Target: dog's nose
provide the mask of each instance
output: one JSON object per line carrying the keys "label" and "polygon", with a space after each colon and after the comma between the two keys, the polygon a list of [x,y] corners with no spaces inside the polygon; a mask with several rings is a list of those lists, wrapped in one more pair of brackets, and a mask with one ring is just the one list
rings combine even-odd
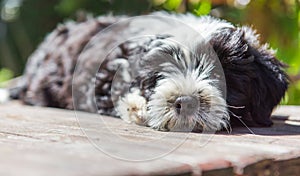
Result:
{"label": "dog's nose", "polygon": [[179,115],[185,115],[183,116],[191,115],[195,113],[198,107],[198,102],[196,98],[191,96],[181,96],[177,98],[174,104],[176,111]]}

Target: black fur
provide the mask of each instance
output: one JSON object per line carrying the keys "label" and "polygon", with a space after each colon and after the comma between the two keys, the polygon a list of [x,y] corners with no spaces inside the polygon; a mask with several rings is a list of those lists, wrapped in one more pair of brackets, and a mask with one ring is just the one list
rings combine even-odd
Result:
{"label": "black fur", "polygon": [[233,125],[240,124],[239,116],[248,126],[269,126],[273,124],[270,118],[273,109],[280,101],[288,87],[288,77],[282,69],[285,66],[274,57],[269,51],[262,47],[260,48],[254,48],[245,38],[245,31],[240,28],[224,28],[217,33],[210,41],[219,57],[225,74],[227,87],[227,101],[231,115],[231,122]]}

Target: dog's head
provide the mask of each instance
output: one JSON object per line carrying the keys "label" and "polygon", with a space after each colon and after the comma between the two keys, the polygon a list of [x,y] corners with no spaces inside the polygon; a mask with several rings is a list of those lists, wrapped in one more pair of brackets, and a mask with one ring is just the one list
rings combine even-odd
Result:
{"label": "dog's head", "polygon": [[217,59],[209,47],[203,42],[197,42],[193,47],[181,45],[175,42],[165,38],[160,38],[151,41],[144,49],[144,54],[128,58],[133,79],[130,90],[119,100],[117,108],[119,114],[124,120],[141,124],[142,123],[158,130],[174,130],[178,131],[203,130],[218,130],[228,127],[229,119],[226,106],[226,102],[221,90],[220,78],[221,74],[216,73],[216,63]]}

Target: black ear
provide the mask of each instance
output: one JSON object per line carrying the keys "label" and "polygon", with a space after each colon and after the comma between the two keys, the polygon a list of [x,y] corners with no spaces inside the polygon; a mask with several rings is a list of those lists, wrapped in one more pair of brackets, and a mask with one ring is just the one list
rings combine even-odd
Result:
{"label": "black ear", "polygon": [[272,123],[270,116],[274,107],[279,103],[288,87],[288,76],[283,70],[284,65],[276,59],[273,52],[265,45],[260,45],[254,32],[249,28],[242,27],[244,28],[224,28],[220,30],[214,35],[210,41],[218,56],[222,65],[226,79],[227,95],[227,101],[231,115],[232,124],[239,122],[238,117],[242,117],[242,119],[248,126],[270,126]]}

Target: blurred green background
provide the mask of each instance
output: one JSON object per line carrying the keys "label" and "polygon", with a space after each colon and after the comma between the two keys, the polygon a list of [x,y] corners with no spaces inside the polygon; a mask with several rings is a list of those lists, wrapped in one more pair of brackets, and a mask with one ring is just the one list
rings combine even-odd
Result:
{"label": "blurred green background", "polygon": [[28,57],[49,32],[53,30],[58,23],[62,23],[67,20],[83,21],[87,15],[91,15],[95,16],[103,14],[118,14],[137,15],[146,14],[152,11],[159,10],[175,11],[179,13],[190,12],[196,15],[203,15],[210,14],[217,17],[223,18],[236,24],[244,24],[252,26],[261,34],[261,41],[270,43],[271,47],[277,50],[277,56],[289,65],[288,72],[292,79],[292,83],[283,104],[300,104],[300,34],[299,27],[300,23],[299,0],[0,0],[0,8],[1,12],[0,25],[0,83],[13,77],[21,75]]}

